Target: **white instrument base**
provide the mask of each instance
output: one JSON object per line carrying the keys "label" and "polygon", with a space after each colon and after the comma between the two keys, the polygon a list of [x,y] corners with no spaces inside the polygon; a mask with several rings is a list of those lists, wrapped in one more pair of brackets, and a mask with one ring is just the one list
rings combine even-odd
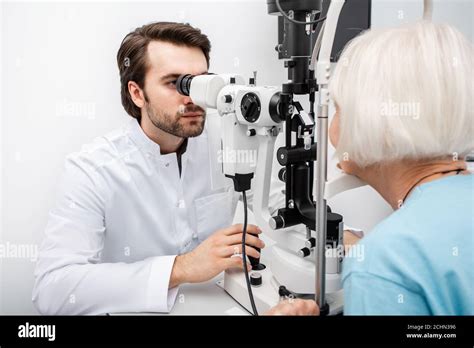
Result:
{"label": "white instrument base", "polygon": [[[252,290],[255,303],[258,313],[261,315],[280,302],[280,297],[278,291],[280,284],[276,281],[268,267],[259,272],[262,276],[262,285],[258,286],[252,286]],[[237,269],[225,271],[224,280],[216,283],[221,287],[235,300],[250,313],[252,312],[244,271]],[[325,296],[330,310],[329,315],[336,315],[342,313],[343,307],[343,289]]]}

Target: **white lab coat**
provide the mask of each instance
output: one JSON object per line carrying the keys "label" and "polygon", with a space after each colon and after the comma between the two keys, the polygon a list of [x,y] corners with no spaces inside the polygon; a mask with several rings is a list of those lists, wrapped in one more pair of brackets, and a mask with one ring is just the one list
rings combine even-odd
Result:
{"label": "white lab coat", "polygon": [[[33,301],[38,311],[43,314],[95,314],[119,312],[170,312],[179,288],[168,289],[170,275],[176,255],[189,252],[218,229],[231,225],[239,195],[235,193],[230,178],[227,185],[216,190],[211,187],[210,158],[216,151],[209,150],[207,130],[197,138],[189,138],[186,152],[182,155],[182,173],[180,178],[176,153],[160,155],[160,147],[146,136],[136,120],[132,119],[122,128],[96,140],[91,144],[84,146],[82,150],[67,157],[56,206],[50,212],[44,240],[35,272],[35,283],[33,291]],[[281,192],[283,185],[274,179],[269,203],[275,209],[283,205],[284,197]]]}

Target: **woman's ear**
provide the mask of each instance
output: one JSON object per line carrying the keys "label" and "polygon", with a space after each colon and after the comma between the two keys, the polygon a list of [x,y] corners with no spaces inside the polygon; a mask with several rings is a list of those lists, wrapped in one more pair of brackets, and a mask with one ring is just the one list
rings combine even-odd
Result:
{"label": "woman's ear", "polygon": [[340,121],[339,110],[336,106],[336,112],[334,115],[330,124],[329,131],[329,139],[334,148],[336,148],[339,142],[339,138],[340,126],[339,128]]}
{"label": "woman's ear", "polygon": [[143,92],[136,82],[132,81],[128,81],[128,90],[131,97],[134,103],[137,107],[142,108],[145,104],[145,97]]}

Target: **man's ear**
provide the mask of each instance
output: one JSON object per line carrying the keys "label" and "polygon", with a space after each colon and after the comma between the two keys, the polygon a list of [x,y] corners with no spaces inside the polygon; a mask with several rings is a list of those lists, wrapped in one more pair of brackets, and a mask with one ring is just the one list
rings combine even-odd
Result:
{"label": "man's ear", "polygon": [[128,90],[131,97],[134,103],[137,107],[142,108],[145,104],[145,99],[144,94],[142,90],[138,85],[137,83],[133,81],[129,81],[128,84]]}

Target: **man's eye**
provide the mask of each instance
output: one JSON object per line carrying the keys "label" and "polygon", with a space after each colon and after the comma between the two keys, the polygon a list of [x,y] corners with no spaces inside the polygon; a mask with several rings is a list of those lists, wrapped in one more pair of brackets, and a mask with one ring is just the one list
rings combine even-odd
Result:
{"label": "man's eye", "polygon": [[173,88],[177,86],[176,85],[177,80],[172,81],[168,82],[168,86],[173,87]]}

